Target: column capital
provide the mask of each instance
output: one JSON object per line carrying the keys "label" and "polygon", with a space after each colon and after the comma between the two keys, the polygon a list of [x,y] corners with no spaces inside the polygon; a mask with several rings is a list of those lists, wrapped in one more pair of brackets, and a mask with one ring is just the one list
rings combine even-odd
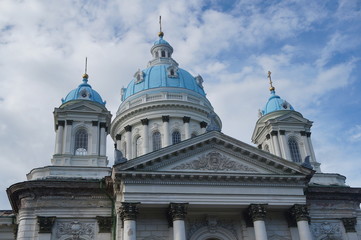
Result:
{"label": "column capital", "polygon": [[100,128],[106,128],[106,123],[105,122],[101,122],[100,124]]}
{"label": "column capital", "polygon": [[285,135],[285,130],[279,130],[279,134],[281,135]]}
{"label": "column capital", "polygon": [[162,121],[165,122],[169,122],[169,115],[163,115],[162,117]]}
{"label": "column capital", "polygon": [[306,136],[309,137],[311,136],[311,132],[306,132]]}
{"label": "column capital", "polygon": [[274,131],[276,130],[272,131],[271,131],[270,135],[271,133],[271,136],[277,136],[278,135],[278,131]]}
{"label": "column capital", "polygon": [[58,126],[60,126],[64,127],[65,125],[65,121],[63,120],[59,120],[58,122]]}
{"label": "column capital", "polygon": [[306,131],[300,131],[301,136],[306,136]]}
{"label": "column capital", "polygon": [[270,134],[267,134],[266,137],[266,139],[270,139]]}
{"label": "column capital", "polygon": [[111,217],[96,216],[97,221],[98,223],[99,229],[99,233],[110,233],[112,228],[113,222],[113,218]]}
{"label": "column capital", "polygon": [[123,221],[126,220],[136,220],[136,217],[139,211],[138,206],[141,203],[137,202],[122,202],[121,205],[122,205],[120,208],[120,215]]}
{"label": "column capital", "polygon": [[92,126],[98,126],[98,121],[92,121]]}
{"label": "column capital", "polygon": [[202,128],[206,128],[208,124],[206,123],[208,122],[203,121],[201,122],[200,123],[200,127]]}
{"label": "column capital", "polygon": [[37,216],[37,221],[39,225],[39,233],[50,233],[52,232],[52,228],[54,223],[56,219],[56,216],[48,217]]}
{"label": "column capital", "polygon": [[189,123],[190,121],[190,117],[186,116],[184,116],[183,119],[183,123]]}
{"label": "column capital", "polygon": [[188,203],[170,203],[168,213],[170,217],[173,221],[178,220],[184,220],[187,213],[187,209]]}
{"label": "column capital", "polygon": [[147,118],[143,118],[145,119],[141,119],[142,126],[143,125],[148,125],[149,123],[149,119]]}
{"label": "column capital", "polygon": [[257,221],[259,220],[264,221],[264,220],[266,216],[266,208],[267,204],[251,204],[248,209],[248,213],[251,218],[254,221],[252,222]]}
{"label": "column capital", "polygon": [[66,125],[72,125],[73,124],[73,120],[66,120]]}
{"label": "column capital", "polygon": [[121,140],[121,136],[123,135],[119,134],[116,134],[115,139],[118,140],[116,141]]}
{"label": "column capital", "polygon": [[344,227],[346,231],[347,232],[356,232],[355,225],[356,227],[357,221],[356,217],[352,217],[354,218],[343,218],[341,219],[343,223]]}
{"label": "column capital", "polygon": [[298,222],[299,221],[309,221],[310,219],[308,210],[306,205],[300,204],[296,204],[292,206],[289,211],[290,216]]}
{"label": "column capital", "polygon": [[127,132],[131,132],[132,130],[132,126],[128,125],[124,127],[125,131]]}

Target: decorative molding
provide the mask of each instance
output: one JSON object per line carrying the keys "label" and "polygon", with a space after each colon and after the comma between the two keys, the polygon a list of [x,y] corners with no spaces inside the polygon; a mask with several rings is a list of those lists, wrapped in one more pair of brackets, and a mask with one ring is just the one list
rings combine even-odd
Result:
{"label": "decorative molding", "polygon": [[344,227],[346,231],[347,232],[356,232],[355,225],[356,227],[357,221],[356,217],[352,217],[354,218],[343,218],[341,219],[343,223]]}
{"label": "decorative molding", "polygon": [[113,219],[114,218],[110,217],[97,216],[96,218],[98,223],[99,229],[99,233],[110,233],[113,225]]}
{"label": "decorative molding", "polygon": [[270,134],[267,134],[266,137],[267,140],[271,139],[270,138]]}
{"label": "decorative molding", "polygon": [[253,222],[258,221],[264,221],[266,216],[266,208],[267,204],[251,204],[248,209],[248,215],[250,216],[253,221]]}
{"label": "decorative molding", "polygon": [[122,202],[121,205],[122,205],[120,209],[120,215],[123,221],[132,220],[136,220],[136,217],[139,212],[138,205],[141,203],[137,202]]}
{"label": "decorative molding", "polygon": [[169,216],[173,221],[178,220],[184,220],[187,213],[187,209],[188,203],[170,203],[168,211]]}
{"label": "decorative molding", "polygon": [[310,227],[315,239],[343,239],[342,234],[343,236],[341,229],[341,225],[340,223],[332,222],[320,222],[316,223],[312,222]]}
{"label": "decorative molding", "polygon": [[231,160],[227,157],[219,153],[214,151],[209,153],[205,155],[200,156],[197,160],[194,160],[188,163],[184,163],[175,167],[171,168],[174,170],[211,170],[215,171],[219,170],[226,171],[238,171],[253,172],[257,172],[256,170],[250,167],[241,164],[235,161]]}
{"label": "decorative molding", "polygon": [[95,239],[94,236],[95,223],[82,223],[78,221],[73,221],[71,222],[58,222],[57,224],[56,231],[56,235],[57,239],[59,239],[64,236],[68,236],[73,238],[71,239],[85,239],[80,237],[84,236],[82,237],[87,237],[87,239]]}
{"label": "decorative molding", "polygon": [[219,239],[234,239],[234,240],[238,239],[237,235],[237,231],[235,228],[236,222],[232,219],[227,218],[225,219],[219,218],[215,216],[208,216],[208,215],[204,218],[197,218],[189,219],[186,224],[187,224],[187,239],[195,240],[196,239],[205,239],[205,235],[213,236],[219,236]]}
{"label": "decorative molding", "polygon": [[53,226],[56,219],[57,218],[53,216],[51,217],[46,217],[38,216],[37,219],[37,221],[39,225],[39,233],[51,233],[52,231]]}
{"label": "decorative molding", "polygon": [[310,221],[309,213],[306,205],[298,204],[296,204],[290,208],[289,213],[292,218],[296,220],[296,222],[301,221]]}

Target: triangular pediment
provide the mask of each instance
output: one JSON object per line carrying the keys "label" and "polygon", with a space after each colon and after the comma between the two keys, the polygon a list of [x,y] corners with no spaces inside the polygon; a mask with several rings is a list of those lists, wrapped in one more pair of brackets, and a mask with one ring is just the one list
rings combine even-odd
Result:
{"label": "triangular pediment", "polygon": [[296,112],[289,112],[288,114],[282,115],[278,117],[277,117],[272,121],[287,123],[306,123],[310,122],[309,120],[303,117],[300,113]]}
{"label": "triangular pediment", "polygon": [[103,110],[106,110],[104,106],[100,106],[100,104],[90,101],[84,100],[80,100],[78,101],[74,101],[70,102],[62,107],[61,110],[66,111],[74,111],[85,112],[89,112],[100,113],[105,111]]}
{"label": "triangular pediment", "polygon": [[196,137],[139,157],[115,166],[115,171],[123,172],[125,171],[136,172],[171,173],[178,173],[221,174],[229,174],[282,175],[309,175],[313,171],[294,163],[278,157],[237,140],[218,132],[213,131]]}

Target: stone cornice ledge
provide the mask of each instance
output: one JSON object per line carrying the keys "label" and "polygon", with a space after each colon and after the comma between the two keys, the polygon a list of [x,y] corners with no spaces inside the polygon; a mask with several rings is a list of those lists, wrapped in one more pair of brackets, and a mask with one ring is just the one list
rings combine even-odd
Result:
{"label": "stone cornice ledge", "polygon": [[115,173],[116,181],[123,181],[126,183],[138,183],[147,184],[145,183],[154,184],[154,183],[161,184],[169,184],[192,185],[220,185],[267,186],[281,186],[288,187],[290,186],[305,187],[308,181],[307,176],[301,175],[284,175],[262,174],[251,174],[227,173],[193,172],[192,173],[186,172],[145,172],[125,171]]}
{"label": "stone cornice ledge", "polygon": [[334,186],[326,187],[325,186],[319,187],[314,186],[310,186],[306,189],[305,193],[307,197],[307,200],[341,200],[356,201],[358,204],[361,203],[361,188],[341,187],[332,187]]}

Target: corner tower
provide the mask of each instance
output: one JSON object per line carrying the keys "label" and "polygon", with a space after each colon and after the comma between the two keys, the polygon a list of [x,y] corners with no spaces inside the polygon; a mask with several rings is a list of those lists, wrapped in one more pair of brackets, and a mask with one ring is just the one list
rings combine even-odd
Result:
{"label": "corner tower", "polygon": [[270,96],[263,110],[259,112],[259,118],[256,124],[252,137],[252,142],[258,145],[259,148],[286,159],[301,164],[311,164],[311,165],[315,171],[320,172],[320,164],[316,160],[311,139],[311,133],[312,121],[305,118],[298,112],[285,100],[276,95],[275,88],[272,84],[271,76],[271,72],[268,72],[268,77],[270,84]]}
{"label": "corner tower", "polygon": [[84,73],[82,82],[78,87],[67,94],[60,107],[54,109],[54,125],[56,134],[55,149],[53,157],[51,161],[52,165],[47,167],[34,169],[28,175],[29,180],[58,177],[101,178],[108,175],[110,170],[107,166],[108,162],[106,155],[106,138],[111,119],[111,114],[107,109],[104,102],[99,94],[88,83],[88,75]]}
{"label": "corner tower", "polygon": [[220,130],[221,126],[221,120],[213,111],[213,107],[206,97],[203,85],[203,80],[201,76],[194,77],[187,71],[179,67],[178,63],[172,58],[173,50],[172,46],[164,39],[164,32],[158,33],[159,39],[155,41],[151,49],[152,60],[150,60],[146,69],[136,71],[133,80],[128,84],[127,88],[122,88],[121,93],[121,98],[122,102],[111,125],[110,133],[118,148],[128,160],[179,142],[204,133],[207,126]]}

